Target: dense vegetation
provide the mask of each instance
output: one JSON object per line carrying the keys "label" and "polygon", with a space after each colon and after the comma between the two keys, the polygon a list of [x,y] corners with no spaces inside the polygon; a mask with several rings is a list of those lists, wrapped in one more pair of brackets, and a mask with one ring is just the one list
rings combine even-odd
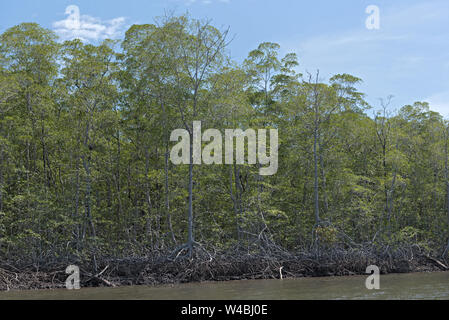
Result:
{"label": "dense vegetation", "polygon": [[[439,255],[447,254],[449,181],[448,172],[448,124],[438,113],[430,111],[427,102],[416,102],[393,111],[391,98],[386,98],[372,110],[356,87],[362,80],[349,74],[335,75],[326,82],[317,74],[297,74],[298,59],[293,52],[281,57],[276,43],[261,43],[241,65],[230,60],[227,47],[231,39],[227,30],[218,30],[206,22],[182,16],[161,18],[153,25],[133,25],[121,42],[109,40],[97,45],[85,44],[78,40],[60,43],[52,32],[32,23],[24,23],[9,29],[0,36],[0,260],[39,264],[56,259],[76,257],[97,264],[97,260],[106,257],[146,256],[165,253],[180,257],[196,251],[222,252],[236,248],[249,252],[277,247],[289,252],[306,252],[313,248],[342,249],[363,244],[393,248],[413,244]],[[169,159],[171,131],[178,128],[190,130],[194,120],[201,120],[203,129],[212,128],[277,128],[279,132],[279,170],[274,176],[259,176],[258,165],[173,165]]]}

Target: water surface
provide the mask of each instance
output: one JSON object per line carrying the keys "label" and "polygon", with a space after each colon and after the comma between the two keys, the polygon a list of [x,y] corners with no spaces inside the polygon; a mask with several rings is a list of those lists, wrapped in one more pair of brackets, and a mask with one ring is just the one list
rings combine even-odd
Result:
{"label": "water surface", "polygon": [[69,290],[63,289],[18,291],[0,292],[0,299],[121,299],[174,300],[184,299],[189,300],[200,299],[211,300],[271,299],[369,299],[449,299],[449,272],[433,272],[431,273],[417,273],[380,275],[380,290],[368,290],[365,286],[366,276],[330,277],[304,278],[277,280],[249,280],[237,281],[193,283],[170,286],[160,286],[156,287],[144,286],[134,286],[111,288],[82,288],[78,290]]}

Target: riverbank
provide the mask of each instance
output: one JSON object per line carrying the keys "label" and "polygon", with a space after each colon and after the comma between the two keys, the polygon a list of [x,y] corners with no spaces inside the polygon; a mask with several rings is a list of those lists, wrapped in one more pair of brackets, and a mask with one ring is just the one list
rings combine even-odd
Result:
{"label": "riverbank", "polygon": [[0,263],[0,290],[17,290],[65,288],[65,282],[68,276],[65,272],[66,267],[70,264],[78,265],[80,269],[80,281],[81,287],[148,285],[174,284],[191,282],[290,278],[309,277],[363,275],[368,265],[375,265],[379,267],[381,274],[442,271],[449,270],[445,262],[429,255],[418,247],[411,246],[393,249],[387,248],[371,248],[319,250],[312,252],[295,254],[283,251],[277,251],[250,253],[242,250],[223,253],[211,253],[204,251],[197,251],[193,258],[179,257],[172,258],[168,255],[156,255],[145,257],[111,258],[98,259],[96,269],[91,262],[73,261],[46,263],[48,264],[22,266],[5,263]]}

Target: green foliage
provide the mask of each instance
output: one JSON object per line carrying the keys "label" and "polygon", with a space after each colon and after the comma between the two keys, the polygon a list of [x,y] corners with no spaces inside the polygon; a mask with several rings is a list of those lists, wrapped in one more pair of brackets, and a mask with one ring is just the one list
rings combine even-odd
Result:
{"label": "green foliage", "polygon": [[[54,34],[36,24],[26,23],[10,28],[0,36],[0,256],[6,259],[21,257],[35,261],[51,256],[60,257],[77,256],[87,260],[98,254],[113,255],[140,254],[177,247],[187,238],[189,190],[193,199],[193,230],[196,242],[221,249],[271,242],[291,250],[306,250],[317,238],[320,245],[330,247],[345,245],[345,241],[417,245],[428,250],[442,251],[448,239],[448,126],[439,114],[431,111],[424,101],[405,106],[396,114],[390,114],[386,106],[372,117],[365,115],[370,107],[357,87],[362,80],[350,74],[337,74],[326,83],[297,73],[298,59],[293,52],[279,58],[280,45],[266,41],[251,51],[242,65],[232,62],[225,49],[227,30],[221,31],[208,23],[181,16],[162,18],[153,25],[134,25],[127,32],[118,53],[113,40],[94,45],[75,40],[59,44]],[[184,165],[174,166],[169,159],[171,130],[189,127],[193,120],[201,120],[203,129],[257,128],[277,128],[279,132],[279,170],[274,176],[260,177],[257,165],[193,166],[193,190],[188,189],[190,168]]]}

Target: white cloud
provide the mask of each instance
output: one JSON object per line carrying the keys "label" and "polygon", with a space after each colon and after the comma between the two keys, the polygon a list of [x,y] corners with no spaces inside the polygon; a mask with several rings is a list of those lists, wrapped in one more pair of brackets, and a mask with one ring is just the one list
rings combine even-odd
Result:
{"label": "white cloud", "polygon": [[439,0],[435,1],[427,1],[416,3],[412,5],[406,4],[397,7],[393,5],[392,7],[388,8],[383,20],[384,20],[386,26],[392,29],[401,28],[424,28],[427,26],[431,26],[440,21],[445,21],[449,16],[449,3],[445,0]]}
{"label": "white cloud", "polygon": [[78,6],[74,5],[70,5],[65,9],[65,14],[68,15],[66,19],[54,22],[53,25],[54,31],[64,40],[71,40],[77,38],[83,41],[102,40],[108,38],[116,38],[120,36],[125,26],[125,17],[119,17],[109,20],[104,20],[87,15],[80,15],[80,10]]}
{"label": "white cloud", "polygon": [[432,109],[444,115],[449,115],[449,91],[442,84],[448,82],[447,70],[449,62],[446,46],[448,34],[447,23],[449,16],[449,1],[427,1],[412,5],[399,7],[387,6],[380,8],[381,21],[379,30],[369,30],[365,28],[363,10],[360,14],[360,26],[348,29],[313,35],[306,38],[289,39],[280,44],[288,52],[293,51],[297,52],[300,59],[299,72],[310,71],[320,69],[324,80],[333,74],[345,72],[361,77],[365,82],[359,88],[366,93],[368,102],[376,106],[377,98],[392,94],[396,95],[395,101],[398,106],[411,103],[415,101],[429,101]]}
{"label": "white cloud", "polygon": [[439,112],[439,113],[445,117],[449,117],[449,91],[443,91],[445,92],[440,92],[433,95],[423,100],[429,102],[430,108],[431,110]]}
{"label": "white cloud", "polygon": [[[429,1],[400,7],[394,7],[380,8],[380,15],[381,19],[380,30],[373,31],[366,29],[362,22],[359,28],[344,31],[318,35],[292,43],[290,39],[284,46],[292,50],[298,49],[301,57],[310,59],[310,62],[331,63],[346,61],[353,61],[354,57],[364,60],[381,55],[385,52],[385,48],[398,50],[398,44],[407,45],[428,45],[435,45],[447,40],[447,31],[442,30],[441,23],[449,18],[449,1]],[[404,62],[408,64],[422,62],[422,57],[416,58],[406,58]]]}
{"label": "white cloud", "polygon": [[200,3],[206,5],[212,4],[213,2],[226,3],[230,3],[230,0],[186,0],[185,3],[188,7],[189,6],[195,3]]}

